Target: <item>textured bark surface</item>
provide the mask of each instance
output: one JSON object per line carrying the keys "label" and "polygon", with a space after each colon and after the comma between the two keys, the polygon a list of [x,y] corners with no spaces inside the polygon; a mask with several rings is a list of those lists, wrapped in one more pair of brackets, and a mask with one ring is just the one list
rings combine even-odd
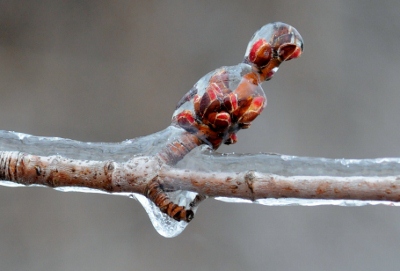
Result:
{"label": "textured bark surface", "polygon": [[[323,159],[325,168],[319,176],[285,176],[251,170],[231,172],[210,172],[170,167],[185,157],[184,156],[201,141],[192,142],[193,136],[184,132],[183,140],[170,143],[158,154],[154,156],[137,156],[123,163],[108,161],[103,162],[71,159],[60,156],[39,156],[17,152],[0,152],[0,179],[27,185],[42,185],[52,187],[77,186],[100,190],[111,193],[123,192],[128,193],[138,193],[146,196],[156,203],[161,209],[179,220],[187,216],[192,218],[193,214],[187,215],[170,201],[164,191],[170,191],[183,190],[195,192],[203,196],[214,197],[232,197],[254,201],[269,198],[329,199],[339,199],[400,202],[400,175],[397,175],[400,167],[400,163],[395,159],[388,159],[384,161],[377,159],[374,163],[370,160],[345,163],[342,159],[342,167],[359,170],[360,176],[344,176],[340,167],[333,170],[337,165],[334,160]],[[379,164],[377,170],[384,170],[389,163],[391,167],[386,176],[371,176],[374,172],[368,172],[368,166],[375,166]],[[309,164],[320,159],[314,158],[291,157],[290,161],[293,165]],[[243,164],[251,160],[244,156],[224,158],[229,162]],[[265,168],[268,168],[268,155],[265,154]],[[361,176],[363,171],[367,171],[369,175]],[[198,165],[203,164],[197,156]],[[207,159],[207,155],[203,155],[203,159]],[[334,176],[326,176],[328,172]]]}

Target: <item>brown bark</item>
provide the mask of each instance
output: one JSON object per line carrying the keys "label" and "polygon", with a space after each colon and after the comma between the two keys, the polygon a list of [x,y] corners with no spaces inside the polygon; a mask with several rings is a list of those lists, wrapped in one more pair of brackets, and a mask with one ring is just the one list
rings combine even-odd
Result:
{"label": "brown bark", "polygon": [[[187,190],[211,197],[232,197],[253,200],[268,198],[334,199],[369,200],[400,202],[400,176],[372,177],[364,177],[294,176],[289,177],[250,171],[234,173],[230,172],[220,172],[212,173],[179,169],[164,164],[160,166],[159,160],[155,157],[136,157],[125,163],[88,161],[69,159],[58,156],[38,156],[16,152],[0,152],[0,178],[25,185],[43,185],[51,187],[76,186],[96,189],[112,193],[119,192],[129,192],[142,194],[153,198],[160,197],[160,193],[166,190]],[[161,180],[163,189],[154,195],[148,191],[155,179]],[[160,189],[156,185],[154,189]],[[161,204],[166,205],[165,201]]]}

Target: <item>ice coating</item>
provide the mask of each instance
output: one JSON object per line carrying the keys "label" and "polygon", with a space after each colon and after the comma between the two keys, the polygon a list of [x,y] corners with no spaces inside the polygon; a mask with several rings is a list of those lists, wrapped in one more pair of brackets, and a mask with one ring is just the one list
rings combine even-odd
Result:
{"label": "ice coating", "polygon": [[288,198],[272,198],[260,199],[255,201],[245,200],[238,198],[217,197],[215,199],[220,201],[234,203],[254,203],[263,205],[268,206],[339,206],[350,207],[373,206],[377,205],[394,206],[400,206],[400,202],[384,201],[375,201],[355,200],[351,200],[319,199],[310,199]]}
{"label": "ice coating", "polygon": [[[113,195],[125,196],[130,198],[135,199],[140,203],[145,210],[148,215],[153,226],[159,234],[167,238],[171,238],[178,235],[187,227],[188,223],[184,221],[177,221],[161,211],[154,203],[144,196],[136,193],[113,193]],[[186,191],[176,191],[169,194],[170,198],[181,205],[188,207],[191,201],[195,198],[196,194],[192,192]],[[109,194],[101,190],[92,189],[84,187],[58,187],[54,189],[63,192],[77,192],[86,193]],[[9,187],[27,187],[17,183],[6,181],[0,181],[0,186]],[[40,185],[30,185],[33,187],[44,187],[46,186]],[[195,214],[197,210],[197,207],[191,209]]]}
{"label": "ice coating", "polygon": [[42,156],[57,155],[61,155],[64,157],[75,159],[92,160],[103,161],[112,160],[116,162],[125,162],[135,156],[142,155],[153,155],[158,153],[168,143],[178,140],[184,131],[180,127],[170,126],[156,133],[145,136],[114,143],[94,142],[82,142],[74,140],[56,137],[49,137],[37,136],[0,130],[0,151],[21,151],[26,153],[30,153]]}
{"label": "ice coating", "polygon": [[[143,137],[136,138],[117,143],[83,142],[55,137],[48,137],[36,136],[6,131],[0,131],[0,153],[10,151],[36,154],[42,157],[47,157],[56,156],[60,159],[65,158],[83,161],[91,161],[95,163],[105,163],[112,160],[122,166],[131,163],[135,158],[148,157],[151,159],[162,151],[169,144],[179,140],[185,132],[181,127],[170,126],[159,132]],[[137,193],[111,192],[114,195],[128,196],[138,200],[147,212],[152,223],[158,232],[165,237],[173,237],[180,233],[189,223],[175,220],[162,212],[154,203],[144,196]],[[187,208],[197,193],[185,191],[176,191],[178,192],[167,193],[171,201]],[[71,192],[94,193],[109,194],[111,193],[102,190],[79,186],[61,186],[54,189],[64,192]],[[26,185],[5,180],[0,182],[0,186],[15,187],[25,187]],[[27,186],[44,187],[46,185],[33,184]],[[191,211],[195,213],[197,208],[190,207]]]}
{"label": "ice coating", "polygon": [[194,150],[190,153],[176,165],[176,168],[188,170],[193,170],[216,173],[221,172],[237,172],[251,170],[263,173],[268,173],[283,176],[318,176],[349,177],[359,176],[368,177],[373,177],[400,176],[400,158],[353,159],[334,159],[310,157],[301,157],[270,153],[246,154],[222,153],[211,152],[207,147],[201,147]]}
{"label": "ice coating", "polygon": [[237,130],[250,128],[251,123],[263,110],[267,104],[266,96],[261,86],[262,81],[270,80],[282,62],[299,57],[303,49],[303,41],[296,29],[284,23],[276,22],[264,26],[254,34],[248,45],[243,62],[235,66],[222,67],[211,72],[200,79],[178,104],[172,118],[172,123],[183,128],[187,131],[196,135],[205,143],[216,149],[222,144],[234,144],[237,140]]}
{"label": "ice coating", "polygon": [[0,131],[0,172],[1,178],[0,185],[9,186],[19,186],[14,184],[22,184],[28,186],[49,186],[64,192],[107,193],[127,196],[137,199],[144,207],[157,231],[166,238],[178,235],[187,225],[193,217],[199,202],[206,198],[207,192],[194,193],[192,189],[184,184],[176,186],[165,183],[161,176],[163,168],[173,167],[189,153],[199,146],[205,144],[215,150],[222,144],[234,144],[237,140],[236,133],[241,129],[247,129],[266,106],[266,96],[261,86],[262,82],[270,79],[283,61],[299,57],[303,48],[302,38],[294,28],[286,24],[278,22],[266,25],[254,34],[249,43],[243,62],[234,66],[225,66],[215,70],[202,77],[180,101],[172,118],[172,125],[166,129],[155,134],[118,143],[87,143],[59,138],[38,137],[12,132]]}
{"label": "ice coating", "polygon": [[281,22],[275,22],[264,26],[255,33],[251,39],[247,47],[243,62],[252,65],[254,69],[258,71],[262,79],[266,81],[271,79],[278,69],[280,64],[285,61],[299,57],[303,50],[303,39],[297,30],[291,26]]}
{"label": "ice coating", "polygon": [[186,95],[182,99],[173,115],[173,122],[190,132],[195,133],[206,143],[210,145],[215,149],[219,147],[222,143],[231,144],[236,142],[236,132],[240,129],[248,128],[251,122],[263,109],[266,105],[266,97],[264,92],[261,87],[259,76],[252,71],[252,66],[242,63],[238,65],[220,68],[202,77]]}
{"label": "ice coating", "polygon": [[[187,227],[188,223],[184,221],[177,221],[172,218],[166,214],[160,211],[160,209],[151,201],[147,198],[139,194],[131,194],[131,198],[135,198],[139,201],[146,211],[154,227],[159,234],[165,237],[170,238],[174,237],[178,235]],[[169,194],[170,198],[180,205],[189,208],[189,205],[196,195],[196,193],[185,191],[176,191]],[[198,208],[192,208],[194,214]]]}

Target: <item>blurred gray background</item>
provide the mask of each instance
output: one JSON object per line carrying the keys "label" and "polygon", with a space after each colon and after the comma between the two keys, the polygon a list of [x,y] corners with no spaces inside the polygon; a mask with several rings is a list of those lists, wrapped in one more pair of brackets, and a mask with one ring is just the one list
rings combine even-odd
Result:
{"label": "blurred gray background", "polygon": [[[184,1],[1,1],[0,7],[0,128],[37,135],[66,137],[84,141],[119,141],[156,132],[168,125],[177,101],[204,74],[220,66],[233,65],[241,61],[248,41],[253,33],[264,24],[274,21],[283,21],[296,27],[305,40],[305,50],[302,58],[284,64],[273,80],[263,85],[268,97],[268,107],[248,131],[240,131],[238,144],[221,148],[220,152],[275,152],[293,155],[338,158],[400,157],[400,109],[399,105],[400,95],[400,1],[210,1],[206,2]],[[397,270],[400,263],[400,207],[273,207],[219,202],[211,199],[201,205],[195,219],[181,235],[170,240],[157,235],[139,202],[123,197],[76,193],[64,193],[42,188],[0,188],[0,270],[312,270]]]}

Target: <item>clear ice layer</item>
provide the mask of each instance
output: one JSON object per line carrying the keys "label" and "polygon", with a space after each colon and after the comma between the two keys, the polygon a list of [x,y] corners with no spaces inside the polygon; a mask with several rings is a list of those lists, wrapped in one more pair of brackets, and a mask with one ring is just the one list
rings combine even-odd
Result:
{"label": "clear ice layer", "polygon": [[[153,155],[157,153],[169,142],[173,142],[182,133],[182,129],[176,127],[170,126],[164,130],[148,136],[127,140],[120,143],[101,143],[83,142],[55,137],[42,137],[6,131],[0,131],[0,151],[19,151],[31,154],[43,156],[58,155],[73,159],[85,160],[106,161],[112,160],[121,163],[129,161],[133,156],[142,156]],[[179,235],[189,223],[183,222],[178,222],[161,212],[154,204],[144,196],[134,193],[113,193],[113,195],[127,196],[138,200],[142,205],[149,216],[153,225],[159,234],[165,237],[173,237]],[[185,191],[177,191],[168,194],[171,199],[179,205],[188,207],[190,203],[196,195],[196,193]],[[56,190],[64,192],[73,192],[92,193],[111,194],[104,191],[83,187],[57,187]],[[0,181],[0,186],[13,187],[27,187],[24,185],[8,181]],[[45,187],[41,185],[30,185],[37,187]],[[197,208],[192,208],[195,213]]]}
{"label": "clear ice layer", "polygon": [[[137,194],[131,194],[131,198],[136,198],[142,205],[148,214],[153,226],[159,234],[165,237],[170,238],[174,237],[178,235],[185,229],[188,224],[187,222],[181,221],[179,222],[173,219],[164,213],[162,213],[158,207],[151,201],[145,197],[141,195]],[[176,203],[182,206],[189,207],[190,202],[193,200],[196,195],[196,193],[185,191],[177,191],[172,193],[169,193],[169,197]],[[193,212],[196,213],[197,208],[192,208]]]}
{"label": "clear ice layer", "polygon": [[[193,87],[181,100],[178,104],[177,108],[172,116],[175,116],[184,110],[190,110],[194,115],[193,99],[195,94],[200,96],[204,95],[210,85],[210,81],[212,77],[217,75],[226,73],[228,77],[229,76],[227,81],[223,82],[227,84],[227,88],[232,91],[236,89],[243,79],[243,75],[248,74],[252,72],[252,68],[249,64],[241,63],[234,66],[224,66],[209,73],[202,77]],[[252,90],[252,94],[265,97],[265,94],[260,85],[256,85]]]}
{"label": "clear ice layer", "polygon": [[[251,155],[241,154],[220,154],[213,152],[207,147],[202,146],[195,149],[183,158],[175,167],[181,169],[205,172],[238,172],[252,170],[284,176],[328,176],[341,177],[358,176],[365,177],[378,176],[382,177],[391,176],[400,176],[400,158],[358,159],[332,159],[300,157],[272,154],[255,154]],[[38,137],[10,132],[0,131],[0,151],[21,151],[38,155],[59,155],[75,159],[127,162],[133,156],[154,155],[167,143],[175,140],[183,130],[172,126],[158,133],[136,139],[123,141],[122,143],[85,143],[66,139]],[[253,201],[235,198],[218,197],[215,199],[229,202],[254,203],[272,206],[291,206],[295,205],[308,206],[324,205],[357,206],[382,204],[392,206],[400,206],[398,202],[378,201],[332,200],[286,198],[276,199],[260,199]],[[137,199],[145,209],[154,227],[162,236],[171,237],[179,235],[188,224],[184,222],[178,222],[163,213],[150,201],[142,195],[131,193],[113,193],[117,195],[126,196]],[[196,193],[185,191],[177,191],[168,194],[177,204],[188,207],[190,202],[194,199]],[[56,187],[58,191],[69,192],[98,193],[109,194],[109,193],[84,187]],[[24,185],[6,181],[0,181],[0,185],[10,187],[20,187]]]}
{"label": "clear ice layer", "polygon": [[263,205],[268,206],[324,206],[328,205],[333,206],[340,206],[355,207],[373,205],[399,206],[400,206],[400,202],[384,201],[372,201],[350,200],[343,200],[321,199],[310,199],[288,198],[275,198],[259,199],[255,201],[247,200],[238,198],[216,197],[215,199],[220,201],[232,203],[254,203]]}

